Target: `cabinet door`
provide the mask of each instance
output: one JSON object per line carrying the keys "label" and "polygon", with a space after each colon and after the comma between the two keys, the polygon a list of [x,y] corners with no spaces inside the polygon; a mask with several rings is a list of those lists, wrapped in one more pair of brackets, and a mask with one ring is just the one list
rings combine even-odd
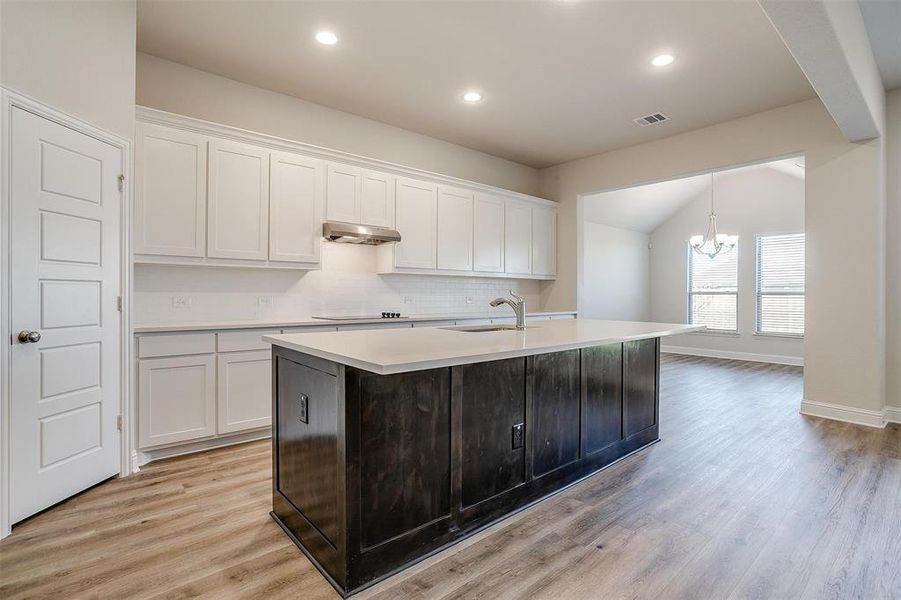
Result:
{"label": "cabinet door", "polygon": [[396,227],[403,239],[395,245],[395,267],[435,269],[436,265],[436,246],[437,184],[402,178],[396,178]]}
{"label": "cabinet door", "polygon": [[216,140],[210,142],[208,238],[208,256],[220,258],[266,260],[268,256],[269,200],[269,154],[267,150],[248,145]]}
{"label": "cabinet door", "polygon": [[[525,358],[517,358],[506,360],[462,365],[462,409],[462,505],[467,507],[511,489],[525,481],[524,427],[525,411]],[[514,435],[514,429],[520,425],[518,437]]]}
{"label": "cabinet door", "polygon": [[474,271],[491,272],[504,272],[504,223],[505,203],[504,199],[486,194],[478,193],[475,198],[474,210],[473,243],[473,267]]}
{"label": "cabinet door", "polygon": [[622,344],[607,345],[582,349],[582,390],[583,402],[582,433],[583,453],[587,455],[602,449],[622,439],[623,396],[622,379]]}
{"label": "cabinet door", "polygon": [[511,274],[528,275],[532,273],[531,262],[532,209],[529,205],[516,201],[508,201],[505,205],[505,272]]}
{"label": "cabinet door", "polygon": [[255,351],[218,354],[218,391],[217,395],[218,417],[218,433],[222,434],[263,427],[271,425],[271,406],[272,402],[271,383],[271,350],[257,350]]}
{"label": "cabinet door", "polygon": [[556,275],[556,209],[536,206],[532,208],[532,243],[531,247],[532,259],[532,273],[538,275]]}
{"label": "cabinet door", "polygon": [[167,358],[145,359],[140,360],[138,370],[139,443],[142,448],[192,440],[214,435],[216,431],[215,373],[214,354]]}
{"label": "cabinet door", "polygon": [[623,404],[624,438],[628,439],[631,436],[657,424],[657,339],[646,339],[623,343]]}
{"label": "cabinet door", "polygon": [[135,164],[136,177],[135,198],[134,252],[140,254],[198,257],[204,256],[206,248],[206,202],[207,138],[201,135],[154,125],[139,123],[137,129]]}
{"label": "cabinet door", "polygon": [[533,476],[537,477],[577,460],[580,454],[580,354],[579,350],[536,355],[532,357],[533,369],[530,401],[532,405],[530,426],[533,442]]}
{"label": "cabinet door", "polygon": [[361,217],[361,170],[356,167],[334,163],[329,163],[327,167],[326,200],[326,208],[327,220],[351,223],[360,223]]}
{"label": "cabinet door", "polygon": [[437,268],[442,269],[467,271],[473,268],[472,252],[473,242],[473,194],[467,191],[445,186],[440,186],[438,192],[437,217]]}
{"label": "cabinet door", "polygon": [[363,171],[362,178],[361,220],[363,224],[390,228],[394,227],[395,216],[394,177],[390,175],[374,171]]}
{"label": "cabinet door", "polygon": [[319,160],[291,154],[274,152],[271,157],[270,172],[270,202],[269,259],[275,261],[318,263],[320,259],[322,207],[324,195],[324,164]]}

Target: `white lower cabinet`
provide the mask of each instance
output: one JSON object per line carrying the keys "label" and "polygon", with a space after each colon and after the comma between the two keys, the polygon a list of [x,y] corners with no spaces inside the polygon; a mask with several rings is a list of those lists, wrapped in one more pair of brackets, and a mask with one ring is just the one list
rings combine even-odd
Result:
{"label": "white lower cabinet", "polygon": [[230,433],[263,427],[271,425],[271,383],[272,379],[270,350],[257,350],[248,352],[235,352],[219,354],[217,358],[218,378],[217,403],[218,424],[217,433]]}
{"label": "white lower cabinet", "polygon": [[142,448],[182,442],[216,435],[216,399],[215,354],[203,354],[187,356],[143,359],[139,361],[139,443]]}

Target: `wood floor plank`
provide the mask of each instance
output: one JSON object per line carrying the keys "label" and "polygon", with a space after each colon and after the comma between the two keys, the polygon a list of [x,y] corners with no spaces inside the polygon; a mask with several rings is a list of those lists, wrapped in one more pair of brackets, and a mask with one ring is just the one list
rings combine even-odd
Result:
{"label": "wood floor plank", "polygon": [[[661,442],[359,594],[360,600],[498,598],[567,600],[605,598],[850,598],[899,599],[901,590],[901,426],[879,430],[801,416],[802,370],[796,367],[663,355],[661,370]],[[16,526],[11,536],[0,543],[0,598],[34,598],[170,599],[289,598],[332,600],[339,597],[268,516],[271,500],[270,443],[261,441],[153,463],[133,477],[108,481]]]}

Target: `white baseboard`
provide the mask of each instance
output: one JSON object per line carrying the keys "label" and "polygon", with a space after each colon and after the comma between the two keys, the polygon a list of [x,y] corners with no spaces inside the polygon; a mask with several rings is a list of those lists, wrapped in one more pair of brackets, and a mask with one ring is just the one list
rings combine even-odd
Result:
{"label": "white baseboard", "polygon": [[819,417],[877,428],[885,428],[886,420],[886,411],[870,410],[807,400],[801,402],[801,414]]}
{"label": "white baseboard", "polygon": [[884,409],[884,418],[887,423],[897,423],[901,424],[901,406],[892,406],[886,405]]}
{"label": "white baseboard", "polygon": [[788,365],[795,366],[804,366],[804,361],[803,357],[799,357],[782,355],[762,354],[701,348],[694,347],[661,345],[661,352],[674,354],[736,360],[767,363]]}
{"label": "white baseboard", "polygon": [[271,437],[271,427],[266,429],[244,432],[216,438],[152,449],[145,450],[138,453],[138,464],[142,466],[154,461],[213,449],[267,438]]}

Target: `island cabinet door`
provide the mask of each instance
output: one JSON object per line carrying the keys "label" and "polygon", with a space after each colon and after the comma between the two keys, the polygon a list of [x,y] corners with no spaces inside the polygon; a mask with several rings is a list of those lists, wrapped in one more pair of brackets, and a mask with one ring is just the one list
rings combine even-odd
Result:
{"label": "island cabinet door", "polygon": [[358,457],[360,530],[357,539],[351,542],[361,554],[362,568],[379,564],[385,560],[396,560],[449,530],[451,517],[450,484],[451,453],[450,442],[450,369],[444,368],[382,376],[355,370],[357,382],[348,381],[349,414],[358,406],[359,426],[348,421],[348,436],[354,430],[359,432],[359,439],[348,439],[349,453]]}
{"label": "island cabinet door", "polygon": [[582,384],[583,406],[582,430],[583,455],[588,456],[621,440],[623,435],[623,346],[621,343],[582,349]]}
{"label": "island cabinet door", "polygon": [[623,345],[623,406],[624,440],[658,424],[657,423],[657,380],[658,338],[626,342]]}
{"label": "island cabinet door", "polygon": [[335,578],[339,577],[334,548],[340,547],[339,508],[343,503],[338,496],[339,467],[338,458],[338,372],[328,372],[276,355],[275,378],[277,388],[274,470],[275,497],[282,496],[288,503],[274,501],[275,513],[304,545],[313,551],[317,559]]}
{"label": "island cabinet door", "polygon": [[580,350],[573,350],[532,356],[532,371],[527,389],[530,393],[528,418],[532,434],[532,476],[536,478],[578,460],[580,455]]}
{"label": "island cabinet door", "polygon": [[505,360],[459,366],[460,431],[462,454],[461,466],[462,476],[462,507],[467,508],[514,488],[525,482],[524,432],[525,426],[525,358]]}

